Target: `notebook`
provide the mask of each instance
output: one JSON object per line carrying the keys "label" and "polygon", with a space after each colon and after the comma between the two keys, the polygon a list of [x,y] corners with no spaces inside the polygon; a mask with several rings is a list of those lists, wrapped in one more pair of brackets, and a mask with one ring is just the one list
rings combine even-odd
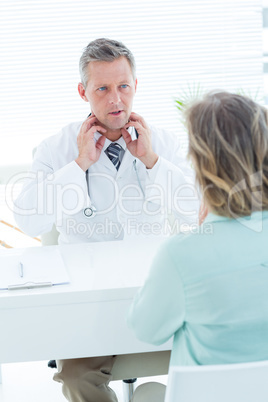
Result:
{"label": "notebook", "polygon": [[27,289],[57,285],[62,285],[70,283],[68,274],[60,253],[58,249],[47,247],[45,252],[40,253],[40,248],[32,248],[21,251],[19,250],[6,251],[0,254],[0,290],[6,290]]}

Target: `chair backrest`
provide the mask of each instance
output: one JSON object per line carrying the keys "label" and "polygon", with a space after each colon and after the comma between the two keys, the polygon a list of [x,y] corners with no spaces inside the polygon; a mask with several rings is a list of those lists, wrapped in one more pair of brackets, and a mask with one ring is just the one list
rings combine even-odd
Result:
{"label": "chair backrest", "polygon": [[165,402],[268,402],[268,361],[261,362],[204,366],[194,366],[188,367],[176,366],[170,367]]}
{"label": "chair backrest", "polygon": [[50,232],[42,234],[41,237],[41,241],[43,246],[52,245],[57,245],[58,243],[59,232],[57,230],[55,225],[54,224]]}

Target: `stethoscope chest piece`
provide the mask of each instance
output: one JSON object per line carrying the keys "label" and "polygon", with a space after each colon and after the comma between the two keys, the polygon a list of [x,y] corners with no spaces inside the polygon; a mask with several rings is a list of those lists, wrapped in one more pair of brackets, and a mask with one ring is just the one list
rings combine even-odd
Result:
{"label": "stethoscope chest piece", "polygon": [[93,206],[89,207],[86,207],[83,211],[84,216],[87,218],[92,218],[96,215],[96,211],[97,211],[95,207]]}

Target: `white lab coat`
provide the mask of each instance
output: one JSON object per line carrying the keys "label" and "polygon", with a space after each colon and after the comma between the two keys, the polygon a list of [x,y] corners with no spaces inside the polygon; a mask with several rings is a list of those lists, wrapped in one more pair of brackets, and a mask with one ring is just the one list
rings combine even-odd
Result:
{"label": "white lab coat", "polygon": [[[121,165],[118,172],[103,150],[109,146],[110,142],[107,138],[98,161],[89,168],[87,185],[85,172],[74,162],[78,155],[77,138],[82,122],[71,124],[64,128],[56,135],[45,139],[36,150],[32,167],[21,193],[14,204],[16,222],[26,234],[34,236],[50,231],[54,223],[60,233],[59,244],[99,241],[117,240],[134,236],[166,236],[177,230],[184,222],[196,224],[199,206],[198,196],[194,186],[194,174],[187,161],[181,154],[178,138],[170,133],[151,127],[153,149],[160,157],[153,169],[146,169],[144,164],[126,149]],[[94,217],[88,218],[83,215],[84,208],[91,205],[97,209]],[[171,213],[176,218],[171,224],[168,218]],[[135,131],[130,129],[131,136],[135,140]],[[118,141],[125,147],[123,137]],[[95,137],[96,141],[100,134],[96,133]]]}

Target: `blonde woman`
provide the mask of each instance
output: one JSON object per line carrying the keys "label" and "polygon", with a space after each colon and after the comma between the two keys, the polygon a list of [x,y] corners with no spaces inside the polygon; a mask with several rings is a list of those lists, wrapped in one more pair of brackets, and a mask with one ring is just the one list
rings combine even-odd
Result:
{"label": "blonde woman", "polygon": [[[248,98],[224,92],[208,94],[203,100],[193,105],[187,112],[187,121],[189,136],[189,155],[195,168],[197,184],[203,194],[204,203],[209,212],[198,233],[186,235],[181,234],[168,240],[156,256],[147,280],[144,286],[137,295],[129,311],[128,321],[139,339],[154,344],[162,344],[174,335],[174,340],[170,365],[200,365],[234,363],[264,360],[268,360],[268,157],[268,116],[266,110]],[[146,385],[143,392],[139,386],[133,401],[145,401]]]}

